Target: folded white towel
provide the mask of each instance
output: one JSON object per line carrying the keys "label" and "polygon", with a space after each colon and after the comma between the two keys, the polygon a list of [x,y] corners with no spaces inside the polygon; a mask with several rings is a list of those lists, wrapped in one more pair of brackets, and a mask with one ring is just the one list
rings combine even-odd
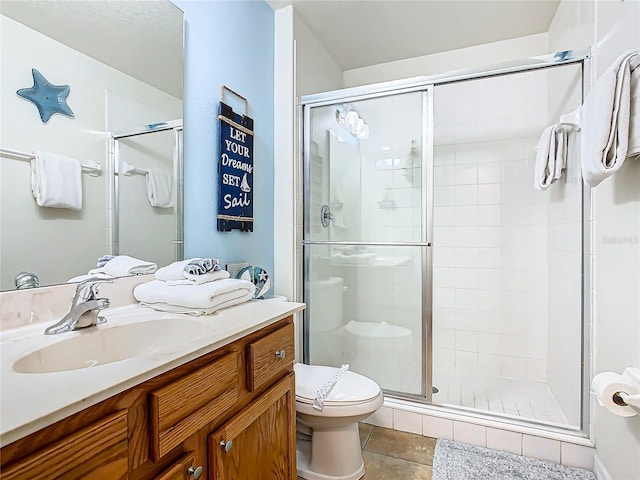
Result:
{"label": "folded white towel", "polygon": [[66,208],[76,210],[82,210],[82,190],[81,163],[76,159],[48,152],[36,151],[31,162],[31,184],[32,192],[38,205],[43,207]]}
{"label": "folded white towel", "polygon": [[183,274],[184,273],[184,269],[192,260],[196,260],[196,258],[191,258],[183,260],[174,262],[168,265],[162,267],[158,269],[155,273],[155,279],[163,281],[173,281],[184,280],[185,278]]}
{"label": "folded white towel", "polygon": [[627,155],[629,143],[629,130],[631,111],[631,63],[639,55],[636,51],[622,55],[616,60],[608,70],[603,73],[589,93],[583,105],[582,148],[582,170],[584,181],[591,187],[597,186],[600,182],[620,169]]}
{"label": "folded white towel", "polygon": [[204,274],[198,274],[196,275],[187,273],[186,270],[183,274],[184,278],[180,280],[172,280],[166,281],[167,285],[198,285],[214,281],[226,279],[230,277],[229,271],[224,270],[219,270],[211,272]]}
{"label": "folded white towel", "polygon": [[147,192],[151,206],[161,208],[169,208],[173,206],[172,197],[172,180],[170,176],[166,174],[161,170],[156,168],[150,168],[146,176]]}
{"label": "folded white towel", "polygon": [[239,296],[235,296],[235,292],[228,294],[222,294],[229,299],[218,298],[219,302],[216,306],[209,308],[193,308],[173,305],[161,302],[153,303],[140,302],[140,306],[152,308],[156,310],[167,312],[188,314],[196,316],[212,314],[219,310],[243,303],[253,300],[253,293],[247,292]]}
{"label": "folded white towel", "polygon": [[556,124],[547,127],[543,132],[538,142],[536,149],[536,159],[534,171],[534,188],[541,191],[546,189],[553,183],[561,177],[562,171],[566,168],[567,160],[567,148],[568,136],[566,130],[560,125]]}
{"label": "folded white towel", "polygon": [[122,276],[146,274],[150,274],[155,272],[157,268],[156,264],[125,255],[119,255],[108,261],[101,267],[88,271],[89,275],[101,273],[113,276]]}
{"label": "folded white towel", "polygon": [[177,285],[171,286],[161,280],[155,280],[135,286],[134,295],[136,299],[147,304],[164,304],[193,309],[204,309],[208,310],[222,308],[229,302],[249,295],[253,296],[256,287],[249,281],[234,279],[223,279],[198,285]]}
{"label": "folded white towel", "polygon": [[640,159],[640,55],[636,55],[631,62],[631,91],[630,120],[629,143],[627,154],[627,158],[636,158]]}

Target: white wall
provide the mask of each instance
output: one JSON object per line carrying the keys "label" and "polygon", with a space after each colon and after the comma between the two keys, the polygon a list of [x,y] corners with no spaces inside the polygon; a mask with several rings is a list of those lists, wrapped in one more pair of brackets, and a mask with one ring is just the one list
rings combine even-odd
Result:
{"label": "white wall", "polygon": [[[4,16],[0,16],[2,72],[0,146],[21,151],[45,150],[74,157],[85,163],[93,161],[102,165],[103,173],[98,177],[82,174],[84,203],[81,211],[37,207],[29,187],[29,163],[3,158],[0,163],[2,182],[1,222],[2,240],[0,289],[13,288],[13,278],[19,270],[32,270],[39,276],[42,284],[59,283],[95,267],[96,259],[109,251],[107,228],[106,122],[105,91],[110,90],[168,112],[167,120],[181,117],[181,101],[169,96],[22,25]],[[53,84],[68,84],[72,88],[67,101],[76,118],[53,115],[47,124],[43,124],[34,105],[15,94],[16,90],[32,86],[31,68],[36,68]]]}
{"label": "white wall", "polygon": [[[291,300],[296,300],[296,278],[298,270],[295,266],[296,250],[295,236],[297,229],[296,209],[297,187],[300,181],[296,166],[295,140],[297,133],[295,102],[295,59],[294,36],[294,10],[292,5],[274,11],[274,28],[275,34],[274,47],[274,214],[273,218],[274,232],[274,273],[273,277],[275,294],[282,295]],[[299,340],[295,348],[299,350]]]}
{"label": "white wall", "polygon": [[296,96],[302,96],[342,88],[342,70],[312,32],[300,16],[294,10],[294,34],[296,49]]}
{"label": "white wall", "polygon": [[547,52],[547,34],[543,33],[513,39],[434,54],[375,65],[345,71],[343,77],[344,87],[350,87],[367,84],[446,72],[456,70],[480,67],[502,62],[506,62],[543,54]]}
{"label": "white wall", "polygon": [[[592,190],[594,206],[593,234],[594,292],[594,374],[604,371],[621,372],[627,366],[640,367],[640,214],[640,161],[626,162],[622,169]],[[597,459],[614,480],[640,479],[640,416],[629,418],[616,417],[593,402],[593,433],[597,450]],[[629,50],[640,50],[640,1],[602,1],[595,4],[594,67],[592,71],[594,81],[623,53]]]}

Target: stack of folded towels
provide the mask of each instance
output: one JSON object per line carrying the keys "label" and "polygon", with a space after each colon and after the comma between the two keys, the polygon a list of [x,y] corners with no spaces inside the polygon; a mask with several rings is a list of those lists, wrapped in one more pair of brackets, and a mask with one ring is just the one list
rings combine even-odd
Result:
{"label": "stack of folded towels", "polygon": [[176,262],[155,271],[155,280],[138,285],[134,290],[134,296],[143,305],[157,310],[178,313],[184,313],[194,315],[204,315],[213,313],[218,310],[243,303],[253,299],[255,291],[255,285],[249,281],[229,278],[230,274],[226,271],[221,269],[217,259],[205,258],[193,258]]}

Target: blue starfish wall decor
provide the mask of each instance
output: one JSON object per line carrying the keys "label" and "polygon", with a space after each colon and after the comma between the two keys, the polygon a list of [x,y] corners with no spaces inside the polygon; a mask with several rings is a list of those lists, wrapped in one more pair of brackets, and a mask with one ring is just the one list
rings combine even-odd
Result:
{"label": "blue starfish wall decor", "polygon": [[74,114],[68,105],[66,100],[70,92],[70,88],[67,84],[58,86],[51,84],[37,69],[32,69],[34,83],[33,87],[20,89],[16,93],[20,96],[34,103],[38,109],[42,122],[46,123],[53,114],[58,113],[74,118]]}

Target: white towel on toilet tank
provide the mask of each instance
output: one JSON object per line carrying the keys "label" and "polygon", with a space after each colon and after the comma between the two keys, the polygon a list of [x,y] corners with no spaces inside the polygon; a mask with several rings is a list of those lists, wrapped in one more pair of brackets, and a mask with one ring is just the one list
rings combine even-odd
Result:
{"label": "white towel on toilet tank", "polygon": [[82,210],[82,192],[81,163],[77,160],[69,157],[48,152],[36,151],[31,162],[31,187],[38,206],[44,207],[63,208],[78,210]]}
{"label": "white towel on toilet tank", "polygon": [[255,287],[253,283],[248,281],[228,278],[198,285],[168,285],[165,281],[155,280],[138,285],[134,290],[134,295],[137,300],[153,308],[166,306],[183,307],[194,310],[199,309],[205,310],[209,313],[228,306],[239,300],[247,301],[253,298]]}
{"label": "white towel on toilet tank", "polygon": [[[628,154],[630,138],[637,139],[636,132],[630,133],[631,107],[631,96],[637,96],[637,92],[631,93],[631,67],[637,63],[639,54],[634,51],[621,56],[604,72],[586,97],[582,110],[583,123],[581,136],[582,172],[585,183],[592,187],[597,186],[600,182],[620,169]],[[634,122],[634,129],[640,128],[639,124]],[[635,89],[638,89],[638,82],[635,82]]]}
{"label": "white towel on toilet tank", "polygon": [[150,168],[146,176],[147,192],[151,206],[161,208],[169,208],[173,206],[172,195],[172,178],[161,170],[156,168]]}

